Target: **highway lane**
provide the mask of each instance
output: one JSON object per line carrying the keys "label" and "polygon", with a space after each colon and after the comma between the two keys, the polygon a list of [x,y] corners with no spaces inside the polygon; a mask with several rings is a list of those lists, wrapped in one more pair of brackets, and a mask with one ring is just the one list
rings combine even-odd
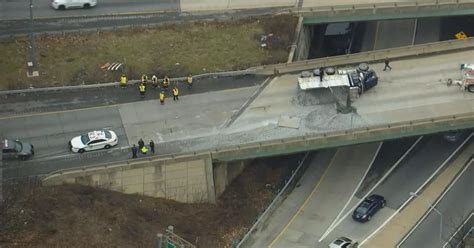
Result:
{"label": "highway lane", "polygon": [[[34,16],[44,18],[51,17],[74,16],[83,16],[87,15],[89,16],[120,13],[135,12],[167,11],[179,11],[179,0],[142,0],[138,1],[122,0],[98,0],[98,3],[96,7],[88,9],[73,9],[62,11],[55,10],[50,5],[51,0],[34,0]],[[0,3],[0,20],[19,19],[29,19],[29,0],[24,0],[8,1],[2,0]]]}
{"label": "highway lane", "polygon": [[[472,212],[474,208],[474,199],[473,195],[474,187],[472,180],[474,177],[474,162],[471,160],[465,171],[463,171],[459,178],[453,181],[452,188],[442,197],[440,202],[434,206],[442,215],[443,219],[442,222],[439,214],[435,211],[431,209],[426,217],[414,230],[414,232],[399,246],[405,248],[430,247],[442,247],[446,242],[469,216]],[[472,218],[462,230],[467,231],[474,223],[474,219]],[[460,241],[460,237],[465,235],[461,233],[453,239],[453,244]],[[440,222],[442,225],[441,238],[440,237]]]}
{"label": "highway lane", "polygon": [[[305,198],[303,205],[297,206],[298,210],[280,232],[275,235],[268,247],[312,247],[318,239],[331,224],[333,220],[337,217],[341,209],[345,207],[347,202],[355,192],[359,183],[364,176],[380,147],[380,143],[369,143],[365,144],[339,148],[335,154],[321,177],[310,193],[301,196]],[[309,185],[305,185],[301,187],[306,187]]]}
{"label": "highway lane", "polygon": [[[386,208],[381,209],[368,223],[359,223],[353,220],[351,216],[353,208],[349,211],[343,217],[333,228],[326,237],[322,240],[321,245],[326,245],[339,236],[346,236],[355,240],[362,241],[378,228],[387,219],[410,197],[409,193],[414,192],[426,181],[461,144],[467,136],[456,142],[449,142],[443,139],[442,135],[431,135],[423,138],[404,160],[392,171],[390,175],[368,194],[378,194],[384,196],[387,202]],[[356,204],[362,200],[358,197],[354,197],[351,205],[356,206]]]}
{"label": "highway lane", "polygon": [[[139,96],[137,85],[130,85],[125,89],[118,87],[103,87],[84,89],[49,91],[44,92],[0,95],[0,120],[13,116],[66,110],[86,108],[135,102],[146,100],[158,99],[159,90],[151,87],[147,87],[147,93],[144,99]],[[248,76],[209,78],[198,79],[194,80],[193,87],[189,89],[182,81],[177,84],[180,90],[180,96],[184,96],[232,89],[242,88],[260,85],[267,79],[266,77],[251,75]],[[171,97],[170,92],[167,92],[167,96]]]}
{"label": "highway lane", "polygon": [[[218,131],[233,115],[256,90],[258,86],[249,87],[181,96],[179,102],[174,102],[168,99],[164,106],[160,105],[158,100],[148,100],[139,102],[62,111],[5,118],[0,121],[0,136],[22,140],[34,144],[36,152],[35,156],[27,161],[19,161],[15,160],[5,162],[4,177],[8,178],[44,174],[60,169],[84,166],[127,159],[131,157],[130,146],[137,143],[138,139],[142,138],[148,143],[151,139],[155,141],[158,154],[180,153],[187,145],[180,143],[165,143],[174,139],[204,135]],[[73,137],[92,130],[106,128],[116,131],[119,137],[119,143],[116,148],[106,151],[99,151],[87,152],[81,155],[72,153],[68,149],[68,141]]]}

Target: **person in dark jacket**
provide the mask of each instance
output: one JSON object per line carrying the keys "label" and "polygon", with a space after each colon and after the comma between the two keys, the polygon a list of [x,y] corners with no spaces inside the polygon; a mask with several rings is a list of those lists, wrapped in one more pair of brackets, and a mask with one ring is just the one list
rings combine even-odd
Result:
{"label": "person in dark jacket", "polygon": [[131,149],[132,151],[132,158],[137,158],[138,149],[136,145],[134,143]]}
{"label": "person in dark jacket", "polygon": [[386,58],[384,62],[385,63],[385,67],[384,67],[383,71],[386,71],[387,67],[391,72],[392,67],[389,65],[390,62],[388,58]]}
{"label": "person in dark jacket", "polygon": [[155,145],[153,141],[154,140],[150,140],[149,146],[150,146],[151,153],[155,153]]}

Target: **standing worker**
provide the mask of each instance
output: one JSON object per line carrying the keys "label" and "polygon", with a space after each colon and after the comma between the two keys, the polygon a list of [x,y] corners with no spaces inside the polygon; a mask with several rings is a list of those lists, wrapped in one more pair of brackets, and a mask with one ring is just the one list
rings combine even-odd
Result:
{"label": "standing worker", "polygon": [[146,85],[148,80],[148,76],[145,74],[143,74],[141,78],[141,83]]}
{"label": "standing worker", "polygon": [[190,73],[187,78],[187,82],[188,88],[191,88],[193,84],[193,78]]}
{"label": "standing worker", "polygon": [[390,62],[388,58],[386,58],[384,62],[385,63],[385,67],[384,67],[383,71],[386,71],[387,68],[390,69],[391,72],[392,68],[389,64]]}
{"label": "standing worker", "polygon": [[146,153],[147,155],[148,150],[149,149],[145,146],[143,146],[140,150],[141,153],[145,155]]}
{"label": "standing worker", "polygon": [[163,89],[167,90],[169,86],[170,82],[170,80],[167,75],[166,75],[163,80]]}
{"label": "standing worker", "polygon": [[151,79],[152,83],[152,86],[156,88],[158,87],[158,77],[157,79],[156,75],[153,75]]}
{"label": "standing worker", "polygon": [[145,84],[141,83],[140,82],[139,89],[140,95],[143,99],[145,96],[146,87]]}
{"label": "standing worker", "polygon": [[172,90],[173,98],[174,101],[179,100],[178,94],[179,96],[179,91],[177,87],[175,85]]}
{"label": "standing worker", "polygon": [[120,86],[123,88],[125,88],[128,80],[125,74],[123,73],[120,78]]}
{"label": "standing worker", "polygon": [[159,95],[160,103],[162,105],[164,105],[165,96],[165,92],[162,90]]}
{"label": "standing worker", "polygon": [[153,153],[154,155],[155,151],[155,145],[153,141],[154,140],[150,140],[149,146],[150,146],[151,153]]}
{"label": "standing worker", "polygon": [[324,67],[320,67],[319,70],[319,74],[320,82],[324,81],[323,80],[324,74]]}
{"label": "standing worker", "polygon": [[134,143],[131,149],[132,151],[132,158],[137,158],[137,155],[138,149]]}
{"label": "standing worker", "polygon": [[142,148],[143,146],[144,148],[144,143],[143,139],[140,138],[138,142],[138,149],[141,150]]}

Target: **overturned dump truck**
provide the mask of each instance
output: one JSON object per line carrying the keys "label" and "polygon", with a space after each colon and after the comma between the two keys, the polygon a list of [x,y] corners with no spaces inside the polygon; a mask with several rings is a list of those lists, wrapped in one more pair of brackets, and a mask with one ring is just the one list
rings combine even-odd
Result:
{"label": "overturned dump truck", "polygon": [[338,69],[333,67],[329,67],[324,69],[319,68],[312,71],[314,72],[307,71],[303,71],[298,79],[299,90],[300,89],[304,91],[324,88],[343,87],[349,87],[352,96],[354,94],[359,95],[378,84],[378,78],[376,74],[365,62],[354,68],[344,68]]}

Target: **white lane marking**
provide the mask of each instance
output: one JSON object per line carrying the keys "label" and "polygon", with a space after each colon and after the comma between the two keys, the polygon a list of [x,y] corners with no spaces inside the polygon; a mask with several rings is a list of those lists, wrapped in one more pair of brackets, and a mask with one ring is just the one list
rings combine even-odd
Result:
{"label": "white lane marking", "polygon": [[[398,242],[397,248],[405,242],[408,238],[418,227],[427,217],[433,210],[433,207],[430,207],[432,206],[436,207],[436,206],[457,181],[460,177],[474,161],[472,158],[468,165],[464,168],[448,186],[444,191],[441,196],[439,196],[437,200],[432,204],[429,206],[429,209],[422,217],[410,230],[399,243]],[[416,192],[414,195],[419,197],[419,196]]]}
{"label": "white lane marking", "polygon": [[[411,195],[410,196],[393,214],[380,226],[359,244],[359,248],[360,247],[376,234],[379,231],[397,214],[415,197]],[[467,142],[472,137],[474,133],[471,133],[471,135],[453,152],[441,165],[422,185],[415,192],[415,194],[418,194],[422,187],[437,174],[447,163]],[[405,236],[409,236],[410,232],[414,231],[410,231],[408,235]]]}
{"label": "white lane marking", "polygon": [[326,236],[321,237],[319,242],[320,242],[336,228],[345,218],[347,218],[350,213],[367,197],[375,190],[375,188],[379,186],[391,173],[394,169],[398,167],[398,166],[403,160],[414,148],[421,140],[424,136],[420,136],[405,153],[401,156],[399,160],[397,160],[390,170],[389,169],[382,178],[355,204],[355,206],[350,209],[332,228],[332,229],[327,232]]}
{"label": "white lane marking", "polygon": [[340,217],[343,213],[356,193],[360,186],[364,180],[369,171],[373,164],[383,144],[383,140],[382,142],[380,142],[378,147],[369,165],[361,179],[357,185],[354,189],[353,193],[351,195],[348,199],[346,203],[340,211],[336,217],[330,225],[326,230],[322,236],[319,241],[320,242],[329,234],[328,230],[332,228],[337,221],[338,221]]}

